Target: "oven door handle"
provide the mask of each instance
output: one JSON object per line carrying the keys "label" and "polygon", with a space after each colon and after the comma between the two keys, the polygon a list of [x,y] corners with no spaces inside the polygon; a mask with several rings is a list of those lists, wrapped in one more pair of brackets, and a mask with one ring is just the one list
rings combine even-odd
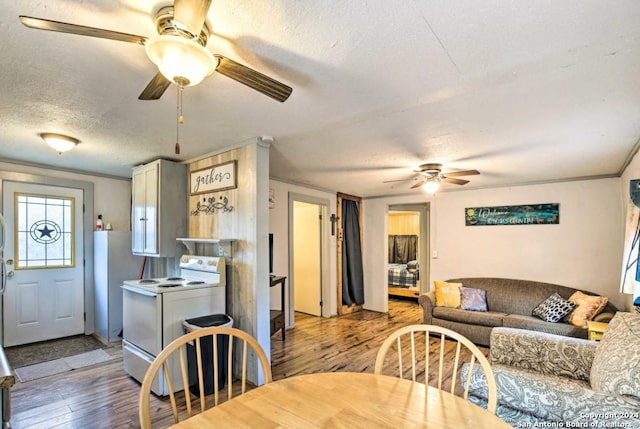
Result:
{"label": "oven door handle", "polygon": [[157,297],[157,293],[146,291],[136,288],[131,287],[126,285],[124,285],[120,287],[124,290],[150,297]]}

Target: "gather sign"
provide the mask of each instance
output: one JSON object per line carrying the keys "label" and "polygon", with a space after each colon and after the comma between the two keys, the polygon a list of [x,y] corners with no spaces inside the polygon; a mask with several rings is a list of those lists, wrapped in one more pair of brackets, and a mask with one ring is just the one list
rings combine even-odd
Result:
{"label": "gather sign", "polygon": [[202,169],[194,171],[190,173],[190,195],[194,195],[237,188],[236,175],[236,160],[212,166]]}

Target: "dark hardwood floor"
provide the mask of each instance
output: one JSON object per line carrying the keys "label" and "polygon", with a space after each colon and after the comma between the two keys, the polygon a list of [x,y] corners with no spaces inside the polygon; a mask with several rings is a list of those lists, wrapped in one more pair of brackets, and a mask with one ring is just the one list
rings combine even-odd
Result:
{"label": "dark hardwood floor", "polygon": [[[12,425],[14,429],[29,428],[138,428],[138,400],[139,384],[124,373],[121,357],[122,351],[120,345],[103,349],[108,353],[119,358],[105,363],[23,383],[17,383],[12,390]],[[306,373],[337,371],[372,372],[377,351],[388,334],[399,327],[421,322],[421,308],[413,301],[391,300],[388,314],[366,311],[329,319],[296,314],[296,328],[286,332],[286,341],[282,341],[279,333],[272,337],[272,368],[274,380]],[[163,408],[164,402],[153,398],[152,407]]]}

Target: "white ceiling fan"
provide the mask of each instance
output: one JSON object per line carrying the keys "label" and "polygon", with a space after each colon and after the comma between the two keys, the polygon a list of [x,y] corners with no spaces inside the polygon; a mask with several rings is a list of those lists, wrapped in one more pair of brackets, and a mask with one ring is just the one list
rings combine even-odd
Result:
{"label": "white ceiling fan", "polygon": [[387,181],[383,183],[386,183],[411,180],[415,180],[416,182],[411,188],[423,187],[424,190],[429,193],[435,193],[439,188],[441,182],[459,185],[466,185],[470,180],[460,179],[456,177],[475,175],[479,175],[481,173],[477,170],[468,170],[444,173],[442,171],[442,164],[438,163],[426,163],[421,165],[413,170],[417,174],[413,177],[405,179]]}
{"label": "white ceiling fan", "polygon": [[259,72],[221,55],[209,52],[206,48],[210,30],[206,17],[212,0],[175,0],[173,4],[162,7],[155,13],[154,21],[158,32],[158,36],[148,37],[92,27],[21,15],[20,20],[26,26],[32,28],[135,43],[145,46],[145,51],[152,62],[158,66],[159,70],[139,96],[140,100],[155,100],[160,98],[172,82],[180,86],[194,86],[215,71],[249,87],[280,102],[284,102],[292,94],[292,88]]}

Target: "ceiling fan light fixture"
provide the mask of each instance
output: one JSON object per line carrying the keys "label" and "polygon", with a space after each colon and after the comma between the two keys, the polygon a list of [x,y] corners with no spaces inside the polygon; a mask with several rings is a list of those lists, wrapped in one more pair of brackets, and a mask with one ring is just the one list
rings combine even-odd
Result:
{"label": "ceiling fan light fixture", "polygon": [[431,195],[436,193],[439,189],[440,185],[438,181],[437,180],[429,179],[422,187],[424,191]]}
{"label": "ceiling fan light fixture", "polygon": [[39,133],[40,137],[51,147],[56,150],[60,154],[70,150],[74,148],[80,141],[76,138],[61,134],[53,133]]}
{"label": "ceiling fan light fixture", "polygon": [[158,35],[148,40],[145,44],[145,51],[152,62],[157,66],[160,71],[168,80],[186,86],[193,86],[199,84],[203,79],[211,74],[215,69],[217,65],[217,61],[211,53],[204,47],[194,40],[187,39],[177,35]]}

